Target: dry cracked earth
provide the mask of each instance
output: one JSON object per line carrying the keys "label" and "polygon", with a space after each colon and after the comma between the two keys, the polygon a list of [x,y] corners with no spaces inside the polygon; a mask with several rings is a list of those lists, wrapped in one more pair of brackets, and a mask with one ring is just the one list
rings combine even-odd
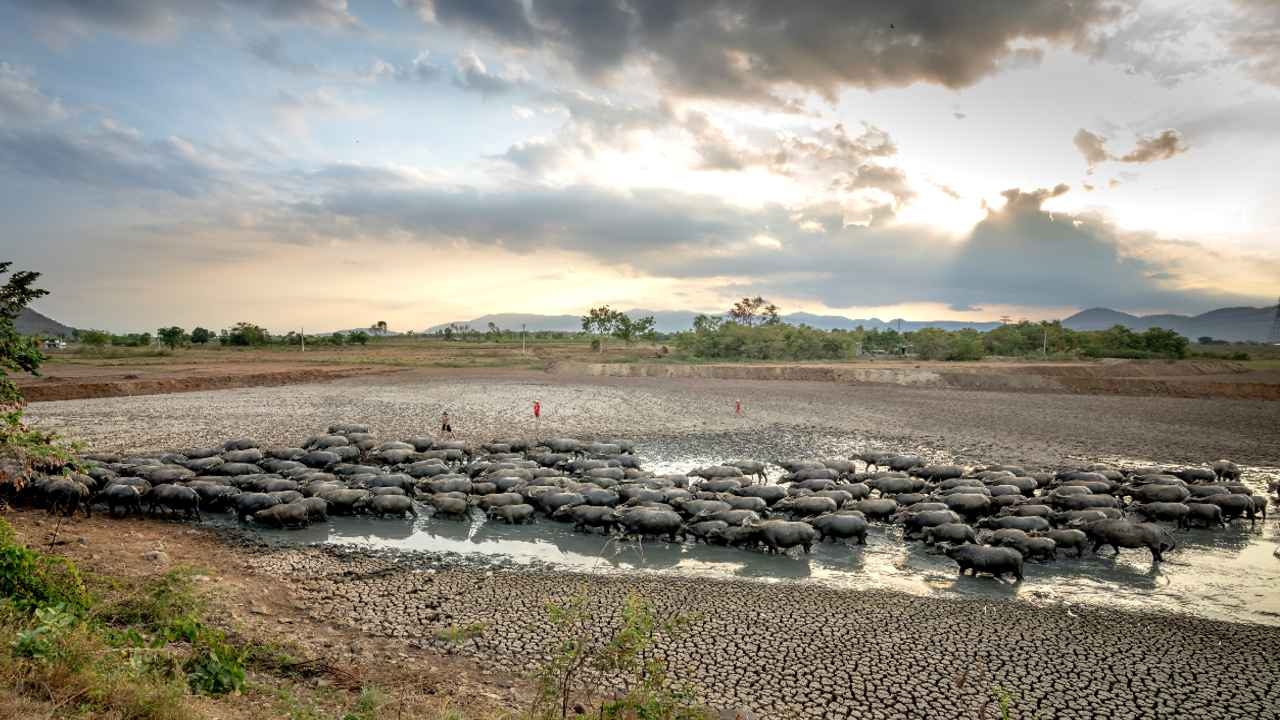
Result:
{"label": "dry cracked earth", "polygon": [[585,597],[597,634],[617,625],[624,600],[633,593],[648,600],[659,614],[686,613],[692,620],[687,632],[657,638],[656,652],[678,677],[715,708],[744,709],[763,717],[912,719],[998,717],[997,693],[1008,692],[1011,718],[1124,720],[1141,718],[1280,719],[1280,628],[1240,625],[1173,615],[1156,616],[1098,608],[1039,607],[1029,603],[926,598],[885,591],[848,591],[808,585],[644,576],[609,576],[468,567],[417,555],[382,555],[325,548],[277,550],[252,561],[257,570],[290,580],[317,620],[345,625],[376,636],[403,638],[433,647],[454,646],[438,637],[443,630],[479,625],[482,633],[455,648],[501,671],[526,672],[543,660],[561,637],[548,618],[547,603]]}

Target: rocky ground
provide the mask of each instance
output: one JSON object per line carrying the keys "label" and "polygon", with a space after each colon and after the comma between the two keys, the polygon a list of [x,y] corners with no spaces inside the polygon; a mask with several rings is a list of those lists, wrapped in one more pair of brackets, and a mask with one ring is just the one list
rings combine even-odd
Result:
{"label": "rocky ground", "polygon": [[559,637],[548,620],[546,604],[583,595],[598,629],[616,625],[623,602],[633,593],[649,600],[661,614],[686,613],[694,619],[686,634],[658,637],[658,655],[668,661],[672,674],[717,708],[746,709],[759,716],[833,718],[992,718],[998,693],[1008,692],[1012,718],[1064,719],[1177,718],[1280,718],[1280,628],[1085,608],[1050,608],[1009,601],[946,601],[883,591],[844,591],[791,583],[734,582],[672,577],[625,577],[478,568],[437,563],[427,556],[383,556],[326,549],[290,549],[266,554],[250,562],[258,571],[290,581],[315,620],[345,625],[360,632],[433,645],[443,627],[480,627],[481,635],[463,644],[461,651],[496,669],[517,672],[541,663]]}

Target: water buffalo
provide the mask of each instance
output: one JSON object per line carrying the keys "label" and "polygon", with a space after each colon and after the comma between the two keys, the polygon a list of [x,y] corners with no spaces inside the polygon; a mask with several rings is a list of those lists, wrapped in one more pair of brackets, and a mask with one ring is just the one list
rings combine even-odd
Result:
{"label": "water buffalo", "polygon": [[925,543],[931,545],[941,543],[947,543],[955,545],[970,543],[978,543],[976,531],[969,525],[962,523],[945,523],[931,527],[924,528],[923,537]]}
{"label": "water buffalo", "polygon": [[157,507],[162,507],[171,513],[182,511],[185,517],[193,517],[199,521],[200,497],[196,491],[188,487],[177,485],[159,485],[151,489],[143,498],[149,513],[154,513]]}
{"label": "water buffalo", "polygon": [[946,548],[945,554],[958,563],[961,576],[970,570],[975,577],[979,572],[988,573],[997,578],[1006,573],[1012,574],[1019,582],[1023,579],[1023,557],[1018,551],[1011,548],[989,547],[973,544],[965,544]]}
{"label": "water buffalo", "polygon": [[141,494],[137,488],[130,485],[116,484],[111,484],[98,496],[107,506],[109,513],[115,515],[117,507],[123,507],[124,511],[121,515],[128,515],[130,511],[142,514]]}
{"label": "water buffalo", "polygon": [[48,513],[54,513],[62,511],[65,516],[71,517],[78,510],[83,510],[86,517],[91,516],[91,498],[92,494],[87,485],[77,479],[61,477],[49,481],[43,490],[48,506]]}
{"label": "water buffalo", "polygon": [[920,535],[924,529],[948,523],[957,523],[961,521],[961,517],[951,510],[932,510],[920,512],[911,512],[904,520],[904,538],[910,538]]}
{"label": "water buffalo", "polygon": [[1016,529],[1026,532],[1050,530],[1051,525],[1048,519],[1038,516],[1005,516],[1001,517],[987,518],[977,523],[980,528],[999,530],[1000,529]]}
{"label": "water buffalo", "polygon": [[309,524],[311,515],[307,507],[302,501],[291,503],[282,503],[255,512],[253,516],[255,522],[266,525],[283,528],[301,528]]}
{"label": "water buffalo", "polygon": [[1056,529],[1036,534],[1051,539],[1055,544],[1055,555],[1057,549],[1076,548],[1076,558],[1082,557],[1087,545],[1088,538],[1085,532],[1077,529]]}
{"label": "water buffalo", "polygon": [[1240,468],[1233,462],[1224,459],[1216,461],[1212,465],[1212,470],[1219,480],[1238,481],[1241,476]]}
{"label": "water buffalo", "polygon": [[723,521],[715,520],[705,520],[685,525],[682,530],[683,537],[687,538],[692,537],[695,542],[701,540],[708,543],[713,542],[719,542],[722,535],[730,526]]}
{"label": "water buffalo", "polygon": [[1145,523],[1135,523],[1124,519],[1114,520],[1109,519],[1094,522],[1085,527],[1086,534],[1093,543],[1093,552],[1097,553],[1103,545],[1111,545],[1118,556],[1121,548],[1137,548],[1146,547],[1150,550],[1154,562],[1162,561],[1164,551],[1175,549],[1176,543],[1172,535],[1168,530],[1157,525]]}
{"label": "water buffalo", "polygon": [[1126,509],[1146,521],[1170,521],[1176,523],[1179,528],[1187,528],[1187,520],[1190,513],[1189,506],[1181,502],[1152,502],[1148,503],[1133,503]]}
{"label": "water buffalo", "polygon": [[808,522],[817,530],[818,540],[822,542],[828,539],[843,539],[856,538],[858,544],[865,545],[868,523],[865,517],[861,513],[853,512],[840,512],[823,515],[812,519]]}
{"label": "water buffalo", "polygon": [[489,509],[488,513],[490,517],[497,517],[502,519],[508,524],[520,524],[533,518],[534,514],[534,510],[533,505],[523,504],[494,506]]}
{"label": "water buffalo", "polygon": [[667,536],[669,541],[675,542],[682,527],[680,515],[673,511],[655,509],[651,508],[638,507],[615,513],[617,525],[622,528],[624,537],[639,536]]}
{"label": "water buffalo", "polygon": [[818,535],[818,531],[809,523],[777,520],[769,520],[752,526],[758,541],[765,546],[768,552],[785,552],[793,547],[801,546],[806,554],[811,552],[812,545]]}

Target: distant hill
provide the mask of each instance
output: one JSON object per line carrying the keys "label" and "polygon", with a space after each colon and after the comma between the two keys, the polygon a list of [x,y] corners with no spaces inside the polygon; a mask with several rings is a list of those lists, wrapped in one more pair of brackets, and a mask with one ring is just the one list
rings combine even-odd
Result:
{"label": "distant hill", "polygon": [[1158,327],[1173,330],[1193,341],[1200,337],[1207,336],[1222,340],[1237,341],[1267,341],[1276,313],[1276,305],[1262,308],[1252,307],[1221,308],[1193,316],[1170,314],[1139,316],[1104,308],[1094,308],[1082,311],[1063,320],[1063,326],[1077,330],[1102,330],[1117,325],[1122,325],[1136,331],[1143,331],[1152,327]]}
{"label": "distant hill", "polygon": [[[781,316],[785,322],[797,325],[803,324],[825,330],[839,329],[848,330],[861,326],[867,329],[897,329],[900,323],[902,331],[912,331],[927,327],[937,327],[950,330],[972,328],[985,331],[999,326],[998,322],[880,320],[876,318],[866,319],[851,319],[846,317],[805,313],[795,313]],[[485,331],[490,321],[503,330],[518,330],[523,323],[528,331],[576,332],[581,330],[581,318],[574,315],[544,315],[507,313],[486,315],[470,320],[439,324],[426,329],[424,333],[435,333],[452,324],[467,326],[476,331]],[[700,313],[689,311],[654,311],[643,309],[625,310],[630,317],[654,316],[657,332],[672,333],[691,329],[694,320]]]}
{"label": "distant hill", "polygon": [[30,308],[23,308],[14,322],[18,332],[23,335],[38,335],[44,337],[56,337],[69,338],[74,334],[74,329],[50,318]]}

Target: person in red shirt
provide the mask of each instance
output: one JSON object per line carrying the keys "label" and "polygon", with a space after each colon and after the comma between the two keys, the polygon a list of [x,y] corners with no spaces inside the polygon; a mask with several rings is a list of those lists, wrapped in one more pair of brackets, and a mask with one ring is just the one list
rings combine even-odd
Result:
{"label": "person in red shirt", "polygon": [[541,409],[540,401],[535,400],[533,407],[533,414],[536,419],[540,419]]}

